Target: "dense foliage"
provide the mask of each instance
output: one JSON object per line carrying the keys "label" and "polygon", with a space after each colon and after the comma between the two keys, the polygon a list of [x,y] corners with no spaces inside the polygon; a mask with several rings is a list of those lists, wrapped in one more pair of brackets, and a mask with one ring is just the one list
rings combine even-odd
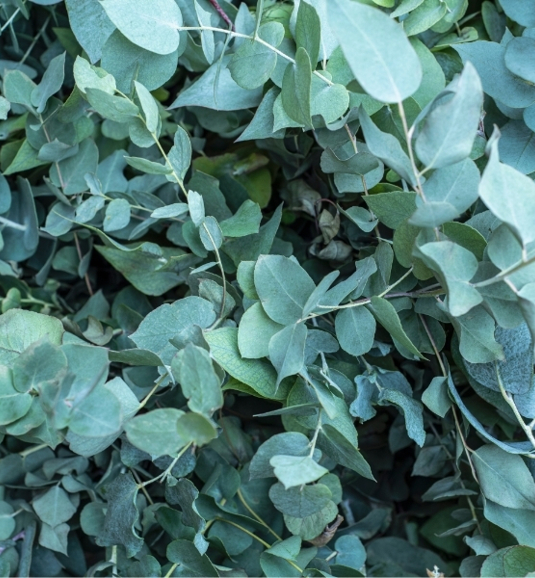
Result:
{"label": "dense foliage", "polygon": [[535,571],[535,182],[535,0],[398,0],[247,0],[1,0],[0,107],[0,576],[408,576],[522,576]]}

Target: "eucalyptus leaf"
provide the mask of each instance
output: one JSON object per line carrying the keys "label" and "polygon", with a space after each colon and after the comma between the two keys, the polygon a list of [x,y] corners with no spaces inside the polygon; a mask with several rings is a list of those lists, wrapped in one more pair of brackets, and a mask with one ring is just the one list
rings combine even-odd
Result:
{"label": "eucalyptus leaf", "polygon": [[146,4],[138,1],[131,3],[120,0],[106,0],[102,5],[108,17],[113,23],[130,41],[139,46],[157,54],[167,54],[173,52],[179,45],[179,34],[177,29],[182,25],[182,17],[179,7],[170,0],[159,0],[149,8]]}
{"label": "eucalyptus leaf", "polygon": [[[342,50],[352,71],[359,82],[372,97],[383,102],[395,103],[403,101],[418,89],[422,76],[421,66],[417,56],[398,23],[377,9],[345,0],[335,0],[333,9],[329,13],[329,21],[332,31],[341,44]],[[381,42],[384,36],[388,37],[389,43]]]}

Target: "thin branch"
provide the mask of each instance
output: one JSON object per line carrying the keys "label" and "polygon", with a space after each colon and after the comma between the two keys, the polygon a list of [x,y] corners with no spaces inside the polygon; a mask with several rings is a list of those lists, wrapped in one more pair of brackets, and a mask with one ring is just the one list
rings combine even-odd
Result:
{"label": "thin branch", "polygon": [[15,10],[11,16],[4,24],[0,29],[0,35],[2,34],[7,27],[11,25],[16,16],[20,13],[20,7]]}
{"label": "thin branch", "polygon": [[219,4],[217,0],[209,0],[209,1],[223,20],[227,23],[232,31],[236,30],[233,23],[223,9]]}
{"label": "thin branch", "polygon": [[[431,344],[435,355],[440,366],[443,376],[447,378],[448,377],[448,373],[443,362],[434,339],[423,316],[419,313],[419,318]],[[479,483],[475,469],[470,454],[472,451],[468,446],[463,435],[456,413],[454,405],[452,408],[457,431],[461,439],[471,470],[473,476],[476,483]]]}
{"label": "thin branch", "polygon": [[243,505],[250,514],[260,523],[278,540],[282,541],[282,538],[262,519],[249,505],[246,501],[240,489],[237,490],[237,495]]}
{"label": "thin branch", "polygon": [[[259,43],[271,50],[279,56],[294,64],[297,62],[294,59],[267,42],[258,36],[256,38],[250,35],[239,33],[234,31],[215,27],[203,26],[194,26],[192,27],[178,27],[177,31],[197,31],[201,32],[207,30],[231,35],[233,37],[248,39]],[[312,73],[331,87],[334,83],[324,76],[318,71],[314,70]]]}
{"label": "thin branch", "polygon": [[[77,234],[78,233],[74,232],[73,235],[77,252],[80,262],[82,261],[83,257]],[[84,279],[90,296],[93,296],[94,294],[89,277],[87,271],[84,275]]]}
{"label": "thin branch", "polygon": [[505,401],[509,406],[513,412],[520,426],[535,449],[535,439],[531,425],[526,424],[509,392],[505,388],[498,367],[497,362],[494,362],[497,379],[501,395]]}
{"label": "thin branch", "polygon": [[409,156],[410,161],[413,174],[416,180],[416,189],[417,191],[424,201],[426,201],[425,193],[424,193],[422,185],[421,185],[419,173],[416,166],[411,141],[412,137],[411,133],[408,128],[407,120],[402,102],[399,102],[398,105],[399,112],[402,123],[407,145]]}
{"label": "thin branch", "polygon": [[529,265],[535,263],[535,253],[531,257],[524,259],[505,269],[500,273],[494,277],[474,284],[472,285],[477,288],[488,286],[499,282],[505,280],[506,277]]}

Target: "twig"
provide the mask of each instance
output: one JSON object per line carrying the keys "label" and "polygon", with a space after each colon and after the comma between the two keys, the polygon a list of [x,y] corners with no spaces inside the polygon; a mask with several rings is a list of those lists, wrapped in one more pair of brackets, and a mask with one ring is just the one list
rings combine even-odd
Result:
{"label": "twig", "polygon": [[500,392],[502,396],[505,401],[509,406],[513,412],[520,426],[535,449],[535,438],[532,429],[531,425],[526,424],[523,418],[520,414],[516,405],[511,397],[510,393],[506,390],[502,380],[501,375],[498,368],[497,362],[495,362],[495,369]]}
{"label": "twig", "polygon": [[412,148],[412,137],[411,133],[408,128],[407,120],[402,102],[399,102],[398,105],[399,112],[403,127],[404,132],[406,139],[409,156],[410,161],[413,174],[416,180],[416,187],[415,187],[417,191],[424,201],[426,201],[425,193],[424,192],[420,180],[420,176],[418,171],[416,167],[414,156]]}
{"label": "twig", "polygon": [[209,1],[223,20],[227,23],[232,31],[236,30],[233,23],[225,12],[219,4],[217,0],[209,0]]}

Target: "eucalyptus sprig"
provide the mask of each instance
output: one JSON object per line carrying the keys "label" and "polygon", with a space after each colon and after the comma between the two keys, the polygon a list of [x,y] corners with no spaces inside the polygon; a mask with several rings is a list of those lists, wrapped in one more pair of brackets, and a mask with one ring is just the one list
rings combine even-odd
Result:
{"label": "eucalyptus sprig", "polygon": [[0,576],[525,576],[535,572],[535,381],[534,377],[535,301],[535,87],[535,13],[532,0],[440,0],[150,0],[12,0],[0,7]]}

